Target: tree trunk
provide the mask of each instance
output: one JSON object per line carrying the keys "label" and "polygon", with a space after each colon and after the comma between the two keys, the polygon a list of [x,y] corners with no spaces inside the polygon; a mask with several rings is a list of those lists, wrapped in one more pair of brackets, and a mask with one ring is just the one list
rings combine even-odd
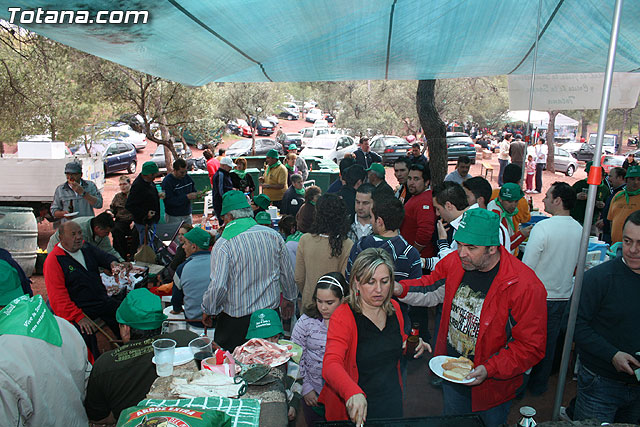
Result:
{"label": "tree trunk", "polygon": [[585,138],[587,137],[589,121],[586,116],[585,112],[583,111],[581,115],[581,137]]}
{"label": "tree trunk", "polygon": [[548,147],[547,162],[547,169],[551,172],[555,173],[554,154],[554,143],[555,123],[555,119],[559,111],[549,111],[549,120],[547,132],[547,143]]}
{"label": "tree trunk", "polygon": [[175,148],[171,139],[169,131],[166,125],[167,121],[166,116],[162,115],[161,120],[160,127],[163,141],[168,141],[167,145],[164,145],[165,162],[165,166],[167,170],[167,175],[173,171],[172,166],[173,161],[173,157],[176,153]]}
{"label": "tree trunk", "polygon": [[426,139],[429,152],[429,161],[431,176],[431,183],[432,187],[442,183],[447,173],[447,167],[448,163],[447,156],[446,131],[446,125],[441,119],[435,105],[435,88],[436,80],[420,80],[418,84],[416,100],[417,113]]}
{"label": "tree trunk", "polygon": [[631,114],[632,109],[625,109],[622,111],[623,117],[623,119],[619,134],[618,143],[616,148],[616,152],[617,154],[621,154],[624,138],[624,133]]}

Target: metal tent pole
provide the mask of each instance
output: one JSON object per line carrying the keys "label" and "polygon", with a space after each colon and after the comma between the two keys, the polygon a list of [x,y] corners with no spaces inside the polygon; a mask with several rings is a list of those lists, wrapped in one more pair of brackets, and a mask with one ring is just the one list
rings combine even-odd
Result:
{"label": "metal tent pole", "polygon": [[[575,280],[575,284],[571,301],[569,317],[564,344],[559,376],[555,398],[552,420],[558,420],[566,381],[566,377],[569,363],[569,357],[574,335],[576,321],[586,261],[586,256],[598,184],[590,183],[588,193],[582,237],[579,252],[578,263]],[[612,82],[620,20],[623,0],[616,0],[612,24],[607,62],[601,102],[597,137],[592,170],[600,168],[603,139],[606,128],[606,120]]]}
{"label": "metal tent pole", "polygon": [[526,132],[524,137],[525,147],[522,162],[521,180],[520,184],[521,188],[525,182],[527,156],[529,143],[532,139],[530,138],[528,142],[526,137],[529,137],[531,126],[530,121],[533,101],[536,71],[537,59],[538,45],[540,34],[540,21],[542,5],[542,0],[539,0],[537,19],[536,34],[534,46],[534,50],[532,68],[532,74],[530,88],[529,104],[527,121]]}

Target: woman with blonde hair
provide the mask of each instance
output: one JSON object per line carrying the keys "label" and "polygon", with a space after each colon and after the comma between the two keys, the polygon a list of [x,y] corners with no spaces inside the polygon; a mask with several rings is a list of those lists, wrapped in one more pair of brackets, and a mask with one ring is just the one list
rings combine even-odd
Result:
{"label": "woman with blonde hair", "polygon": [[[325,416],[328,421],[351,419],[358,427],[368,419],[393,418],[402,418],[403,414],[400,362],[407,337],[404,331],[404,322],[398,303],[391,299],[394,281],[394,266],[392,258],[385,250],[378,248],[369,248],[360,253],[352,267],[349,293],[346,303],[337,308],[333,314],[329,325],[322,373],[325,383],[318,400],[325,405]],[[431,351],[431,347],[420,339],[414,358],[420,357],[425,349]]]}
{"label": "woman with blonde hair", "polygon": [[287,181],[287,185],[291,187],[291,176],[296,173],[299,173],[297,167],[296,169],[295,165],[298,155],[292,152],[289,152],[285,157],[285,166],[287,170],[288,174]]}

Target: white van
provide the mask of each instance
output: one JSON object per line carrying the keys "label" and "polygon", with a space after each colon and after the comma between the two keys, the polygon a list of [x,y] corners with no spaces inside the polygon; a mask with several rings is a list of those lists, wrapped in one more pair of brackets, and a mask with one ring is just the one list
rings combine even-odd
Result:
{"label": "white van", "polygon": [[321,127],[320,128],[314,127],[305,128],[300,130],[302,136],[302,146],[305,147],[308,143],[318,135],[333,134],[335,133],[335,128]]}
{"label": "white van", "polygon": [[[618,135],[614,134],[603,134],[603,154],[615,154],[616,151]],[[595,147],[597,138],[597,133],[589,133],[588,145],[589,144]]]}

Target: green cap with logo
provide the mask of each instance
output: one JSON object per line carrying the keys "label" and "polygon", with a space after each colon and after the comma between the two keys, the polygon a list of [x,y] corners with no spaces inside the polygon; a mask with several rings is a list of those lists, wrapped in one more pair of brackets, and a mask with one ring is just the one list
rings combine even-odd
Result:
{"label": "green cap with logo", "polygon": [[288,146],[288,150],[298,150],[297,144],[293,143]]}
{"label": "green cap with logo", "polygon": [[261,309],[251,314],[249,328],[245,339],[259,338],[266,339],[277,335],[283,333],[283,329],[281,321],[276,311],[272,309]]}
{"label": "green cap with logo", "polygon": [[279,158],[279,154],[277,150],[273,149],[271,149],[266,153],[266,157],[269,157],[277,159]]}
{"label": "green cap with logo", "polygon": [[271,203],[270,197],[264,194],[260,194],[253,198],[253,200],[254,204],[263,209],[268,209]]}
{"label": "green cap with logo", "polygon": [[372,163],[371,166],[365,171],[372,171],[376,173],[380,176],[384,176],[385,174],[385,170],[383,165],[379,163]]}
{"label": "green cap with logo", "polygon": [[5,306],[15,299],[25,294],[22,288],[19,275],[16,269],[7,262],[3,260],[0,260],[0,306]]}
{"label": "green cap with logo", "polygon": [[268,212],[264,211],[260,211],[262,212],[257,213],[255,217],[255,219],[258,224],[271,226],[272,222],[271,221],[271,216]]}
{"label": "green cap with logo", "polygon": [[519,185],[514,183],[505,183],[500,190],[499,195],[502,200],[509,201],[517,201],[524,197],[524,193]]}
{"label": "green cap with logo", "polygon": [[222,202],[222,206],[221,215],[224,215],[233,210],[248,208],[250,207],[245,194],[237,190],[232,190],[227,192],[223,195]]}
{"label": "green cap with logo", "polygon": [[149,175],[159,173],[159,169],[156,163],[152,161],[148,161],[143,164],[141,174],[144,175]]}
{"label": "green cap with logo", "polygon": [[479,246],[500,246],[499,236],[500,218],[496,213],[480,208],[475,208],[465,211],[460,222],[457,230],[454,235],[454,239],[459,242],[465,244]]}
{"label": "green cap with logo", "polygon": [[625,176],[625,178],[636,177],[640,177],[640,166],[630,166],[627,170],[627,172]]}
{"label": "green cap with logo", "polygon": [[183,237],[200,248],[200,249],[207,250],[209,247],[211,235],[206,231],[199,227],[195,227],[185,233]]}
{"label": "green cap with logo", "polygon": [[116,312],[116,320],[121,324],[130,326],[132,328],[140,330],[151,330],[160,328],[167,317],[163,312],[161,298],[153,294],[147,288],[140,288],[130,291],[120,305]]}

